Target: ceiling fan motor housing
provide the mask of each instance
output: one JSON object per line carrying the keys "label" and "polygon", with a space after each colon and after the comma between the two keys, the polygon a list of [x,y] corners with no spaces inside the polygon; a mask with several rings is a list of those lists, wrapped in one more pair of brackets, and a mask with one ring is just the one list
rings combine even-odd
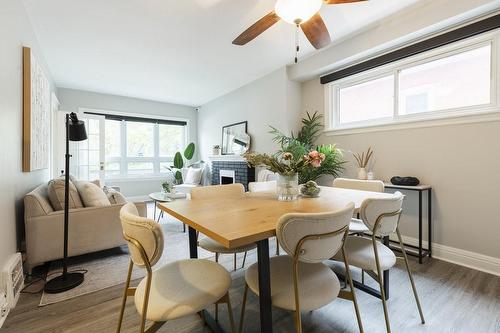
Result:
{"label": "ceiling fan motor housing", "polygon": [[320,9],[323,3],[323,0],[277,0],[275,7],[275,11],[278,16],[286,22],[294,25],[304,23],[316,14]]}

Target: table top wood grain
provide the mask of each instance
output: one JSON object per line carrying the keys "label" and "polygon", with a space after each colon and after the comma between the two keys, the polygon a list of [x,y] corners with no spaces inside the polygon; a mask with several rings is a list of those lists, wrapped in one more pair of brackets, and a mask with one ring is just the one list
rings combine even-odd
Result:
{"label": "table top wood grain", "polygon": [[185,200],[178,200],[167,203],[159,203],[158,207],[162,210],[209,237],[219,242],[227,248],[234,248],[274,236],[278,218],[287,213],[313,213],[334,211],[344,208],[348,203],[353,202],[357,210],[366,198],[389,198],[391,194],[327,187],[323,187],[320,196],[316,198],[300,198],[295,201],[287,202],[277,201],[275,193],[265,192],[246,193],[243,197],[227,199]]}

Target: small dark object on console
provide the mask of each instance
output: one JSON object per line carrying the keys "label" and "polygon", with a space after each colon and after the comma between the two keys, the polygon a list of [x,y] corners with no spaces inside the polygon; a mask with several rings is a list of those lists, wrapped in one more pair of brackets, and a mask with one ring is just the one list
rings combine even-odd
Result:
{"label": "small dark object on console", "polygon": [[418,178],[414,177],[404,177],[396,176],[391,178],[391,183],[395,185],[408,186],[415,186],[419,185],[420,182]]}

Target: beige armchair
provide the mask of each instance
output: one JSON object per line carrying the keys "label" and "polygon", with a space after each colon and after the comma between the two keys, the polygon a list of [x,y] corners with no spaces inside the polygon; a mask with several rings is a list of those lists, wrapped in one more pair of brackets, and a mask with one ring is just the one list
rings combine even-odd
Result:
{"label": "beige armchair", "polygon": [[[55,211],[49,202],[46,183],[38,187],[24,197],[25,211],[26,251],[27,258],[26,265],[29,272],[36,266],[52,260],[62,259],[63,249],[63,210]],[[114,204],[109,206],[71,209],[69,223],[69,242],[68,251],[70,257],[120,246],[125,244],[122,234],[122,230],[119,215],[122,204]],[[146,216],[146,203],[138,203],[137,206],[141,216]]]}

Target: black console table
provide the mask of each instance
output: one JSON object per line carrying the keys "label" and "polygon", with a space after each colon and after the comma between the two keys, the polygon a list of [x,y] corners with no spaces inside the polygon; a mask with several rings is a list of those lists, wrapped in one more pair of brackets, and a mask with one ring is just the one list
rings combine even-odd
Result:
{"label": "black console table", "polygon": [[[418,210],[419,217],[418,234],[418,246],[408,244],[404,244],[408,254],[419,258],[419,263],[421,264],[424,257],[432,258],[432,187],[429,185],[405,186],[399,185],[395,185],[391,183],[385,183],[385,188],[404,191],[414,191],[418,192],[419,209]],[[428,207],[428,242],[427,249],[423,248],[423,237],[422,233],[423,227],[423,210],[422,206],[423,200],[423,192],[427,192]],[[396,241],[390,241],[390,248],[397,251],[401,249],[395,246]]]}

